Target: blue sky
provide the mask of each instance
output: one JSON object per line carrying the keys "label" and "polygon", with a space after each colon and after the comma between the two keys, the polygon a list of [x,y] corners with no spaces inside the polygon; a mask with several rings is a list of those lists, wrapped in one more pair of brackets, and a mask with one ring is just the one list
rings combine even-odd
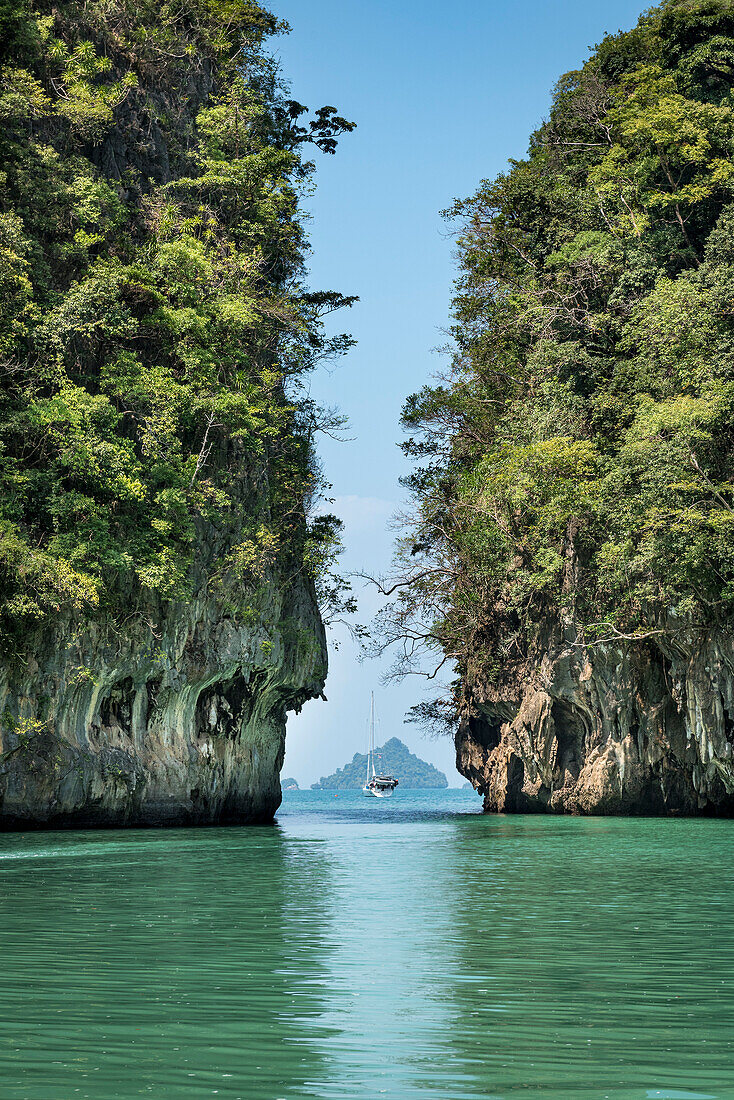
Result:
{"label": "blue sky", "polygon": [[[398,478],[408,470],[399,448],[399,415],[405,397],[425,383],[443,362],[435,349],[445,342],[454,269],[452,240],[439,212],[505,168],[508,158],[524,156],[530,134],[547,114],[552,86],[561,74],[580,65],[604,33],[634,26],[640,11],[639,0],[611,0],[605,3],[559,0],[416,2],[412,0],[275,0],[271,8],[291,25],[291,34],[274,45],[295,98],[313,108],[329,103],[358,127],[343,138],[334,157],[318,156],[317,190],[309,197],[312,287],[359,295],[360,303],[338,317],[336,331],[352,331],[359,344],[346,358],[313,378],[313,395],[350,416],[349,443],[322,440],[320,450],[339,514],[346,522],[344,568],[379,573],[389,568],[393,535],[386,526],[402,499]],[[426,741],[415,726],[402,724],[407,707],[427,696],[424,682],[415,678],[388,687],[379,684],[384,665],[358,662],[356,647],[342,636],[339,651],[332,653],[326,703],[312,702],[289,720],[285,772],[307,785],[363,750],[370,688],[375,688],[382,737],[400,736],[413,750],[447,772],[451,785],[459,785],[451,741]],[[361,592],[365,620],[377,605],[372,592]]]}

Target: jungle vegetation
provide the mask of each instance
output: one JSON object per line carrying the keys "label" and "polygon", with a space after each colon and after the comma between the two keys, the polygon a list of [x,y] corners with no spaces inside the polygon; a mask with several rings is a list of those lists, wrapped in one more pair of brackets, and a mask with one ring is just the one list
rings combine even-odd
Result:
{"label": "jungle vegetation", "polygon": [[0,621],[6,641],[59,617],[118,616],[207,590],[219,592],[228,615],[246,611],[247,595],[275,562],[283,579],[303,569],[319,581],[326,601],[344,596],[326,569],[338,536],[336,520],[321,516],[307,528],[304,513],[320,486],[312,439],[334,419],[307,399],[304,377],[320,359],[346,350],[349,337],[325,338],[321,318],[352,301],[335,292],[310,292],[304,282],[307,241],[298,201],[315,168],[308,151],[334,152],[338,136],[354,127],[328,105],[311,114],[288,94],[265,43],[288,27],[251,0],[63,0],[0,0]]}
{"label": "jungle vegetation", "polygon": [[452,693],[416,710],[426,720],[450,717],[473,681],[493,690],[539,660],[553,640],[563,645],[634,644],[731,621],[734,601],[734,8],[729,0],[669,0],[643,15],[634,30],[605,37],[582,67],[558,80],[548,118],[532,136],[527,157],[445,212],[455,228],[459,270],[453,303],[450,367],[404,405],[405,452],[417,463],[407,482],[416,506],[398,551],[392,603],[382,615],[382,645],[398,645],[395,672],[458,670]]}

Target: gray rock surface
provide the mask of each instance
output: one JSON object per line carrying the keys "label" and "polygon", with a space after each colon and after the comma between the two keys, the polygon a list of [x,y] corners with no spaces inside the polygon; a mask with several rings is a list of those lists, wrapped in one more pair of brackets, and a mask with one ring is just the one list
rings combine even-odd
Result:
{"label": "gray rock surface", "polygon": [[242,623],[223,616],[214,599],[202,597],[164,611],[154,634],[149,618],[133,614],[123,633],[101,621],[76,632],[72,627],[29,640],[26,658],[0,666],[0,827],[161,825],[270,821],[281,800],[279,774],[283,762],[286,714],[323,691],[327,660],[324,632],[312,588],[299,578],[285,589],[273,581],[260,590],[259,603]]}
{"label": "gray rock surface", "polygon": [[457,736],[457,767],[483,795],[488,812],[550,812],[584,814],[734,814],[734,640],[730,633],[674,629],[641,643],[618,642],[586,647],[571,644],[549,645],[543,658],[498,688],[483,690],[479,677],[474,681]]}

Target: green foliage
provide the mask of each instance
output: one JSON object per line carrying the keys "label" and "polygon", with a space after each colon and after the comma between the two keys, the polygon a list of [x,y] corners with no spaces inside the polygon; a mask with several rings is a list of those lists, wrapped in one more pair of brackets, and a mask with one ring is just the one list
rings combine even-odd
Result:
{"label": "green foliage", "polygon": [[312,451],[321,416],[306,398],[303,377],[321,357],[342,353],[351,341],[324,337],[322,314],[352,301],[335,293],[311,294],[303,287],[305,239],[298,208],[299,190],[314,168],[300,153],[308,142],[332,153],[338,135],[353,128],[331,108],[320,109],[306,126],[298,121],[307,109],[287,98],[262,43],[283,28],[267,11],[245,0],[190,0],[152,5],[145,0],[61,4],[52,10],[21,0],[2,0],[0,64],[0,597],[6,637],[55,615],[129,614],[136,606],[187,598],[204,587],[219,595],[228,614],[245,615],[268,569],[291,579],[303,571],[316,580],[334,536],[321,525],[308,532],[304,510],[318,488]]}
{"label": "green foliage", "polygon": [[497,683],[542,653],[551,639],[637,638],[731,618],[734,609],[734,10],[728,0],[670,0],[644,15],[633,31],[604,39],[583,68],[560,79],[548,121],[533,135],[528,157],[447,213],[457,220],[461,269],[454,301],[454,357],[450,375],[407,401],[403,423],[413,433],[404,450],[422,463],[408,481],[416,500],[415,525],[398,546],[398,598],[383,614],[383,643],[400,645],[396,672],[412,671],[425,647],[436,653],[437,667],[454,660],[465,690],[476,676]]}

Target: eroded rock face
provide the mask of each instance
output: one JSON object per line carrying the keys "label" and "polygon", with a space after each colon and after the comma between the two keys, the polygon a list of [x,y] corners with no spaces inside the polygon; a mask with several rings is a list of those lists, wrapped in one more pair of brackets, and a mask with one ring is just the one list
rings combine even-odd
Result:
{"label": "eroded rock face", "polygon": [[270,821],[281,800],[279,775],[283,760],[286,714],[322,692],[327,664],[324,631],[310,584],[299,579],[284,591],[274,582],[264,588],[245,624],[225,617],[212,599],[202,598],[168,609],[153,632],[145,616],[132,614],[124,633],[102,623],[34,638],[25,661],[0,668],[0,827],[196,824]]}
{"label": "eroded rock face", "polygon": [[457,767],[483,795],[486,812],[550,812],[584,814],[734,814],[734,641],[728,633],[675,632],[646,643],[605,645],[586,648],[569,645],[552,648],[524,681],[487,693],[477,683],[457,736]]}

